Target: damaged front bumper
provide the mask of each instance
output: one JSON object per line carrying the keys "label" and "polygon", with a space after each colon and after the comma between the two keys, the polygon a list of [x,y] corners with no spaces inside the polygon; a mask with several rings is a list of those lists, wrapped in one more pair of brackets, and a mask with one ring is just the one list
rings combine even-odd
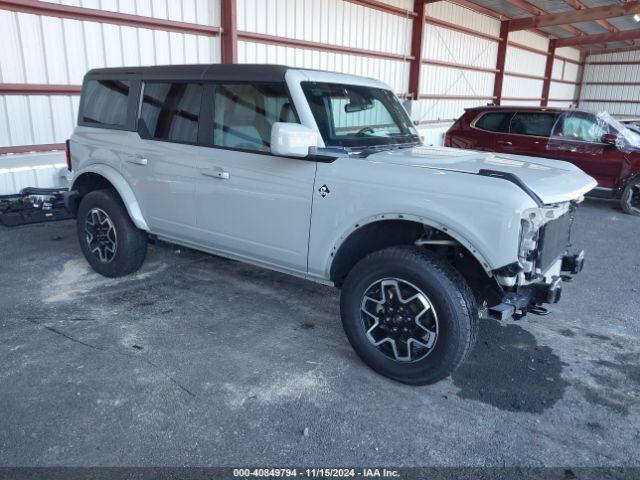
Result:
{"label": "damaged front bumper", "polygon": [[548,304],[554,304],[559,302],[562,294],[563,280],[570,280],[572,275],[576,275],[583,270],[585,256],[583,250],[576,254],[563,256],[560,262],[559,275],[545,276],[538,282],[517,286],[513,291],[505,292],[500,303],[488,308],[487,313],[488,318],[499,320],[517,319],[529,312],[536,314],[545,314],[549,312],[541,305]]}

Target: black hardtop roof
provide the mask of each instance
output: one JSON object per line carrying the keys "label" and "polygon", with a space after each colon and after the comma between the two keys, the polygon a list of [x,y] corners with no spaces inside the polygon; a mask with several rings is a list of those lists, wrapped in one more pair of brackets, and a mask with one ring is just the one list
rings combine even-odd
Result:
{"label": "black hardtop roof", "polygon": [[112,78],[120,76],[140,76],[144,79],[196,80],[216,80],[262,82],[282,82],[286,73],[291,67],[280,65],[258,64],[194,64],[190,65],[173,65],[138,67],[125,67],[92,69],[85,76],[94,78],[103,76]]}

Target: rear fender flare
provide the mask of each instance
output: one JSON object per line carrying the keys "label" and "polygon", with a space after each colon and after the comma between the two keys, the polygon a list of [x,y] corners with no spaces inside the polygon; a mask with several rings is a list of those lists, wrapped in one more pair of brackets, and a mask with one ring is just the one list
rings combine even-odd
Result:
{"label": "rear fender flare", "polygon": [[131,219],[138,228],[145,231],[149,231],[149,228],[140,208],[139,204],[130,185],[118,171],[112,167],[104,164],[91,164],[76,173],[72,184],[71,191],[75,190],[76,184],[83,174],[92,173],[102,176],[112,185],[119,195],[123,202]]}

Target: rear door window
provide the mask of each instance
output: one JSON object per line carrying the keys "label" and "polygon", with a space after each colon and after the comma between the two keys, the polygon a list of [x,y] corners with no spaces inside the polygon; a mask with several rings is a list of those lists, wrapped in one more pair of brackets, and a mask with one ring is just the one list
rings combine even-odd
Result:
{"label": "rear door window", "polygon": [[518,112],[512,118],[510,126],[510,133],[523,135],[545,137],[549,137],[553,129],[557,119],[557,115],[550,113],[524,112]]}
{"label": "rear door window", "polygon": [[119,127],[125,127],[127,123],[128,103],[131,85],[129,81],[115,80],[88,80],[83,91],[83,101],[81,122],[90,126]]}
{"label": "rear door window", "polygon": [[284,84],[251,85],[247,84],[221,84],[216,86],[214,98],[214,145],[222,147],[233,148],[266,152],[270,152],[270,138],[272,125],[277,122],[299,123],[298,119]]}
{"label": "rear door window", "polygon": [[493,132],[508,133],[510,121],[514,113],[512,112],[492,112],[483,114],[475,123],[475,127],[482,130]]}
{"label": "rear door window", "polygon": [[144,82],[140,117],[141,122],[140,128],[142,137],[181,143],[197,143],[198,137],[199,120],[203,86],[201,84],[193,83]]}

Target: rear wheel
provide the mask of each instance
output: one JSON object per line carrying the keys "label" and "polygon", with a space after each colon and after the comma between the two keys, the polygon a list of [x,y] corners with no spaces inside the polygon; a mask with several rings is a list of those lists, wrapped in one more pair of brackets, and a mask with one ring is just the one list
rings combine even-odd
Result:
{"label": "rear wheel", "polygon": [[629,214],[636,215],[640,215],[640,177],[629,182],[623,192],[621,201],[621,205],[624,212]]}
{"label": "rear wheel", "polygon": [[113,190],[106,189],[90,192],[81,200],[77,216],[77,230],[79,242],[84,255],[88,262],[95,271],[107,277],[120,277],[134,272],[140,268],[146,256],[147,240],[146,233],[135,226],[130,218],[126,209],[118,195]]}
{"label": "rear wheel", "polygon": [[371,254],[357,264],[346,278],[341,295],[341,312],[343,325],[350,343],[365,363],[382,375],[404,383],[417,385],[430,384],[447,377],[463,362],[475,343],[478,327],[478,310],[472,292],[463,277],[452,267],[439,257],[418,247],[390,247]]}

